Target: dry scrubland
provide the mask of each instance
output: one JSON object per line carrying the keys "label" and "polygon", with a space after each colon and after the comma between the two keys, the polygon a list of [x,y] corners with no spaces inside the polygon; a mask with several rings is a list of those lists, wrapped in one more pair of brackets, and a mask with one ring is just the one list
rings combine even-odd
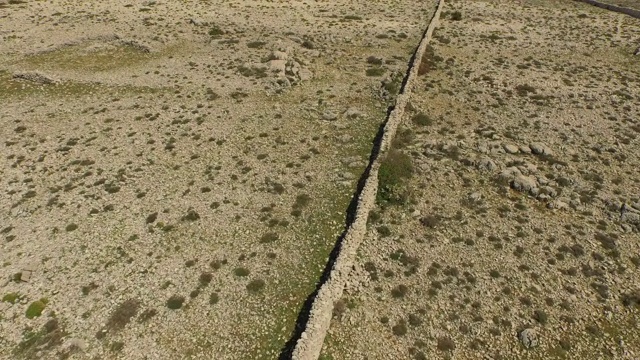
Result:
{"label": "dry scrubland", "polygon": [[373,140],[400,85],[408,60],[436,4],[432,2],[192,1],[0,1],[0,187],[4,193],[0,199],[0,359],[102,359],[115,358],[138,359],[275,359],[291,336],[301,306],[311,292],[344,225],[345,213],[357,180],[366,165]]}
{"label": "dry scrubland", "polygon": [[640,145],[640,57],[632,55],[640,40],[640,20],[571,1],[447,1],[429,50],[423,59],[420,77],[392,149],[381,166],[377,208],[370,212],[368,236],[361,245],[359,257],[343,299],[335,303],[331,328],[326,339],[321,359],[614,359],[640,358]]}

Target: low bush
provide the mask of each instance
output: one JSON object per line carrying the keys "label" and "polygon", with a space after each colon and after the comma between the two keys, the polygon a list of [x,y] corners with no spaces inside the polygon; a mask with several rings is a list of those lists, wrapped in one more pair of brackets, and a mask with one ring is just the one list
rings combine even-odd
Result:
{"label": "low bush", "polygon": [[378,174],[379,185],[377,197],[378,204],[405,204],[408,200],[408,191],[405,185],[406,180],[412,177],[414,171],[413,167],[412,160],[409,156],[398,150],[392,149],[381,163]]}

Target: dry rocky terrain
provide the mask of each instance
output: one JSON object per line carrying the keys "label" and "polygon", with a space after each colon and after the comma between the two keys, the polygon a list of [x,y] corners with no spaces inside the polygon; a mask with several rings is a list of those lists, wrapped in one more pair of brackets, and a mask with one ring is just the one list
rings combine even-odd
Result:
{"label": "dry rocky terrain", "polygon": [[640,359],[640,170],[640,57],[632,54],[640,44],[640,20],[573,1],[549,1],[447,0],[429,48],[421,63],[421,73],[393,146],[380,167],[377,206],[369,215],[369,233],[362,243],[345,296],[334,304],[332,323],[320,359]]}
{"label": "dry rocky terrain", "polygon": [[0,0],[0,321],[0,359],[276,359],[291,338],[302,305],[312,293],[345,222],[345,214],[360,175],[367,164],[373,141],[400,86],[409,59],[435,7],[435,1],[350,2],[280,1],[40,1]]}

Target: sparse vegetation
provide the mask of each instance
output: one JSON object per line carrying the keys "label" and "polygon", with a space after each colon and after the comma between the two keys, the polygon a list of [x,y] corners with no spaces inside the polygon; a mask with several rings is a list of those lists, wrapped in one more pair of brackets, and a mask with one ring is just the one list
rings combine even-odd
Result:
{"label": "sparse vegetation", "polygon": [[[411,58],[435,9],[435,3],[403,1],[391,4],[316,2],[311,7],[256,3],[149,1],[112,6],[109,2],[92,2],[90,6],[52,2],[0,1],[1,25],[0,118],[3,123],[2,154],[3,223],[0,228],[5,286],[1,297],[0,359],[141,357],[148,345],[170,358],[234,357],[252,359],[277,357],[304,329],[295,328],[324,279],[346,279],[343,298],[334,303],[331,327],[322,346],[322,359],[385,358],[391,354],[410,359],[454,358],[476,354],[493,358],[604,358],[640,348],[637,326],[640,255],[635,240],[639,230],[638,161],[640,92],[633,43],[640,33],[634,20],[577,2],[446,2],[422,58]],[[378,176],[379,191],[373,200],[369,191],[370,175]],[[223,341],[213,341],[207,332],[212,323]],[[353,244],[348,227],[354,220],[358,234]],[[406,68],[419,60],[418,77]],[[521,339],[522,326],[529,326],[531,338]],[[334,269],[345,270],[339,278],[326,273]],[[367,228],[359,229],[365,213],[369,213]],[[104,33],[110,23],[118,35]],[[388,112],[404,110],[400,120]]]}

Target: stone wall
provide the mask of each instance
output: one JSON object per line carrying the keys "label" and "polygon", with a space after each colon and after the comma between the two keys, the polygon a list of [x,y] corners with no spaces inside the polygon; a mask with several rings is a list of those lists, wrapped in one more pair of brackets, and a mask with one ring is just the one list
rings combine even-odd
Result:
{"label": "stone wall", "polygon": [[369,211],[374,208],[378,186],[378,172],[381,161],[390,147],[398,126],[402,118],[418,74],[420,63],[439,19],[444,0],[439,0],[435,13],[417,49],[407,75],[405,83],[398,96],[394,108],[390,113],[384,127],[382,136],[379,146],[378,156],[371,160],[369,175],[366,179],[358,198],[354,220],[345,232],[337,257],[327,281],[321,286],[313,302],[307,324],[296,344],[293,352],[292,359],[297,360],[315,360],[319,357],[325,337],[330,325],[334,303],[342,298],[344,289],[353,266],[356,253],[367,232],[367,223]]}

